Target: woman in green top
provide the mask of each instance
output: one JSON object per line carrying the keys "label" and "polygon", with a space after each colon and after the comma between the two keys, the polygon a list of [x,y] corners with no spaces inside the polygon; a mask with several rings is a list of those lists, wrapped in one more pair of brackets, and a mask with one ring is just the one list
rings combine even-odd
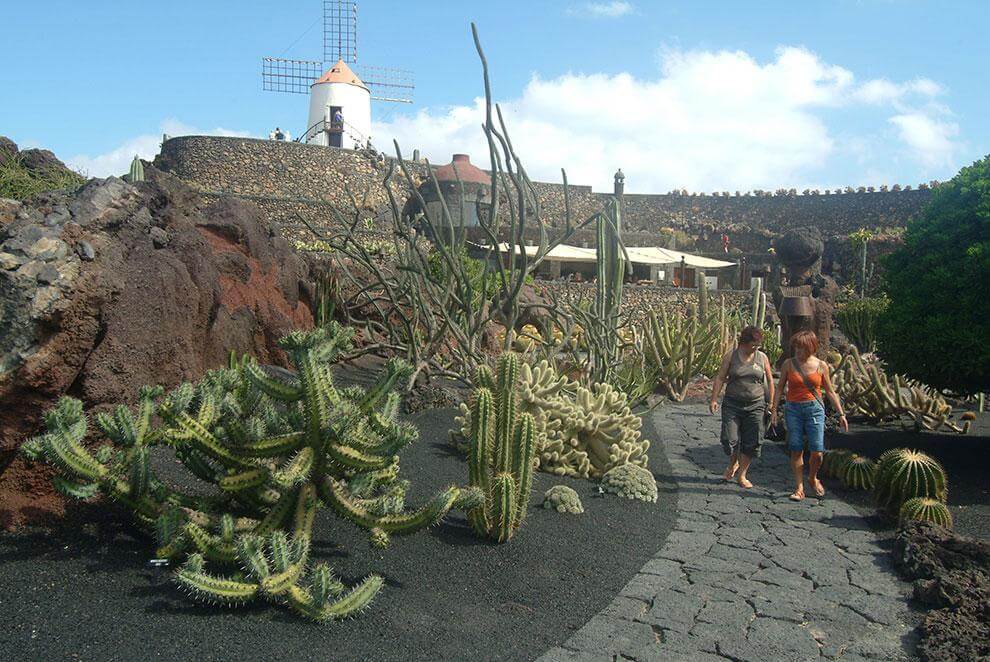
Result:
{"label": "woman in green top", "polygon": [[717,413],[719,406],[717,400],[723,384],[727,385],[722,404],[721,444],[729,458],[729,464],[723,476],[726,481],[736,478],[739,485],[747,489],[753,486],[746,475],[753,458],[760,456],[760,445],[763,434],[763,421],[769,389],[769,401],[773,403],[774,387],[771,367],[767,356],[758,350],[763,338],[763,331],[754,326],[746,326],[740,334],[737,347],[724,355],[720,369],[714,380],[710,403],[710,412]]}

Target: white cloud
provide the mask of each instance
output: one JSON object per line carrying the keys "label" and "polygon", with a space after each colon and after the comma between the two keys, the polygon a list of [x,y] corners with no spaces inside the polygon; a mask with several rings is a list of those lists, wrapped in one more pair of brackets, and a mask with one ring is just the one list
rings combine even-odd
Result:
{"label": "white cloud", "polygon": [[889,121],[898,128],[900,137],[918,160],[931,168],[952,166],[954,156],[959,149],[953,139],[960,133],[957,123],[937,119],[922,112],[911,112],[890,117]]}
{"label": "white cloud", "polygon": [[[852,71],[825,62],[805,48],[787,47],[778,49],[773,60],[761,63],[743,51],[662,51],[658,76],[644,81],[627,74],[568,74],[547,81],[535,74],[519,96],[501,103],[512,141],[532,178],[547,181],[560,181],[560,167],[566,167],[570,182],[610,191],[614,171],[621,166],[627,175],[627,191],[660,192],[680,188],[696,191],[796,188],[800,182],[833,180],[830,170],[856,168],[858,176],[883,165],[890,145],[830,131],[828,120],[840,110],[862,112],[880,128],[892,122],[900,131],[890,133],[904,142],[918,165],[929,167],[942,162],[954,150],[955,126],[935,119],[945,111],[931,100],[942,89],[927,78],[900,83],[880,79],[858,84]],[[437,164],[449,161],[451,153],[467,152],[480,167],[488,167],[488,148],[479,126],[483,121],[483,100],[475,99],[472,104],[445,108],[426,108],[413,115],[375,124],[373,132],[381,146],[396,138],[407,156],[415,147]],[[849,144],[879,147],[872,155],[848,153]],[[875,129],[857,128],[863,138],[874,138]]]}
{"label": "white cloud", "polygon": [[210,135],[250,137],[250,133],[218,127],[210,130],[203,130],[190,126],[172,118],[161,121],[159,133],[153,134],[143,134],[129,139],[110,151],[93,156],[83,154],[74,156],[66,160],[68,166],[89,176],[95,177],[120,176],[128,171],[132,160],[135,155],[147,160],[153,159],[159,152],[163,133],[173,137],[181,135]]}
{"label": "white cloud", "polygon": [[632,5],[628,2],[619,0],[615,0],[607,2],[586,2],[569,7],[567,11],[568,15],[592,18],[616,18],[633,13],[634,9]]}

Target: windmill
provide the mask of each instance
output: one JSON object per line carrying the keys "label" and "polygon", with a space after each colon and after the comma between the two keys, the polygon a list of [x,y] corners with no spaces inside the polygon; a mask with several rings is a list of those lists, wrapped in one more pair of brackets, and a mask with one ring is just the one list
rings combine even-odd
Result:
{"label": "windmill", "polygon": [[300,142],[356,149],[366,146],[370,141],[371,115],[371,101],[395,103],[412,103],[415,86],[411,71],[396,68],[357,66],[357,2],[345,0],[323,0],[323,56],[321,60],[301,60],[265,57],[262,61],[262,87],[265,91],[310,94],[310,108],[306,131],[295,140]]}

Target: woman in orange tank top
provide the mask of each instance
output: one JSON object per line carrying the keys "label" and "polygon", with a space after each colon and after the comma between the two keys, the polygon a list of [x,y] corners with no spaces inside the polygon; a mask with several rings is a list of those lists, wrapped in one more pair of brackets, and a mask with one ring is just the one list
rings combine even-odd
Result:
{"label": "woman in orange tank top", "polygon": [[824,452],[825,412],[822,391],[826,393],[834,407],[840,414],[840,426],[848,432],[848,424],[838,397],[830,382],[828,365],[814,356],[818,349],[817,336],[808,330],[797,332],[791,339],[793,357],[785,361],[781,369],[779,384],[771,409],[772,423],[776,426],[778,405],[781,395],[786,394],[785,418],[792,470],[795,478],[796,488],[789,498],[796,501],[804,500],[803,459],[806,438],[810,453],[809,468],[809,481],[817,496],[824,496],[825,490],[818,476]]}

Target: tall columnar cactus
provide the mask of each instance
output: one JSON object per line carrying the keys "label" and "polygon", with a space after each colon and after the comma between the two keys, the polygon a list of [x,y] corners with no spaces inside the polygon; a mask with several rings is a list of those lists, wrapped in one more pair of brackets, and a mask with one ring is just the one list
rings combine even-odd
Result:
{"label": "tall columnar cactus", "polygon": [[912,520],[930,522],[948,529],[953,528],[953,518],[947,506],[942,502],[936,499],[920,497],[907,500],[899,509],[898,518],[901,523]]}
{"label": "tall columnar cactus", "polygon": [[761,309],[765,311],[765,305],[762,296],[762,279],[757,278],[752,290],[751,313],[751,325],[755,326],[758,328],[763,328],[763,316],[761,316]]}
{"label": "tall columnar cactus", "polygon": [[673,400],[680,401],[684,399],[688,385],[693,378],[701,373],[711,357],[719,348],[721,331],[716,324],[702,322],[694,309],[687,317],[669,314],[666,308],[661,305],[659,317],[655,311],[650,311],[649,317],[644,326],[644,339],[643,348],[647,364],[656,371],[660,380],[660,385]]}
{"label": "tall columnar cactus", "polygon": [[601,334],[600,342],[591,350],[593,380],[601,382],[609,382],[617,358],[619,342],[618,331],[618,320],[621,303],[625,270],[625,264],[621,242],[621,201],[617,198],[613,198],[606,207],[605,213],[598,215],[596,224],[597,234],[597,273],[595,311],[600,322],[605,325],[605,333]]}
{"label": "tall columnar cactus", "polygon": [[876,465],[870,458],[858,456],[854,456],[845,461],[842,471],[841,477],[844,484],[847,488],[859,490],[872,490],[875,483],[875,477]]}
{"label": "tall columnar cactus", "polygon": [[[306,617],[322,621],[346,616],[366,607],[384,584],[380,577],[370,576],[348,591],[323,563],[308,569],[314,518],[321,505],[329,506],[342,518],[367,531],[372,544],[385,548],[391,535],[408,534],[440,521],[454,504],[466,508],[478,505],[472,492],[449,487],[416,511],[405,510],[406,481],[399,480],[398,452],[418,437],[415,428],[398,420],[399,397],[389,390],[410,371],[402,361],[389,362],[374,387],[335,388],[329,364],[349,344],[354,331],[332,324],[308,333],[294,332],[279,341],[297,372],[272,372],[247,359],[231,361],[231,368],[209,372],[198,384],[182,384],[160,402],[161,388],[142,388],[137,414],[125,407],[95,417],[103,436],[111,442],[92,452],[82,443],[88,429],[80,401],[65,397],[45,417],[48,432],[21,447],[28,458],[47,460],[60,470],[54,482],[61,492],[82,499],[101,493],[129,508],[138,522],[157,533],[159,556],[178,560],[187,557],[175,578],[191,595],[208,602],[241,603],[262,597],[290,607]],[[149,462],[151,452],[163,445],[172,447],[178,460],[213,491],[188,493],[171,488],[156,477]],[[207,572],[206,563],[216,564],[220,573]]]}
{"label": "tall columnar cactus", "polygon": [[891,514],[897,514],[902,504],[911,499],[918,497],[925,497],[945,502],[947,498],[947,478],[944,470],[938,462],[923,452],[899,448],[885,452],[879,459],[876,468],[874,494],[878,506],[886,510]]}
{"label": "tall columnar cactus", "polygon": [[473,393],[470,406],[469,469],[470,485],[484,493],[484,502],[469,512],[469,519],[478,534],[501,543],[511,539],[525,518],[530,496],[537,438],[536,423],[532,415],[519,412],[518,384],[520,367],[518,355],[504,354],[499,360],[494,380],[489,369],[481,368],[476,381],[481,385]]}
{"label": "tall columnar cactus", "polygon": [[952,408],[939,393],[912,382],[899,375],[889,378],[876,363],[866,363],[855,346],[851,346],[848,353],[841,359],[833,371],[832,383],[849,413],[862,415],[875,421],[904,417],[913,421],[913,427],[917,430],[925,429],[936,430],[943,426],[959,433],[968,433],[971,421],[963,420],[960,426],[948,419],[952,414]]}
{"label": "tall columnar cactus", "polygon": [[698,271],[698,310],[702,321],[708,320],[709,302],[709,295],[706,277],[704,271]]}
{"label": "tall columnar cactus", "polygon": [[133,183],[145,181],[143,163],[139,157],[135,156],[130,165],[129,176],[130,182]]}

